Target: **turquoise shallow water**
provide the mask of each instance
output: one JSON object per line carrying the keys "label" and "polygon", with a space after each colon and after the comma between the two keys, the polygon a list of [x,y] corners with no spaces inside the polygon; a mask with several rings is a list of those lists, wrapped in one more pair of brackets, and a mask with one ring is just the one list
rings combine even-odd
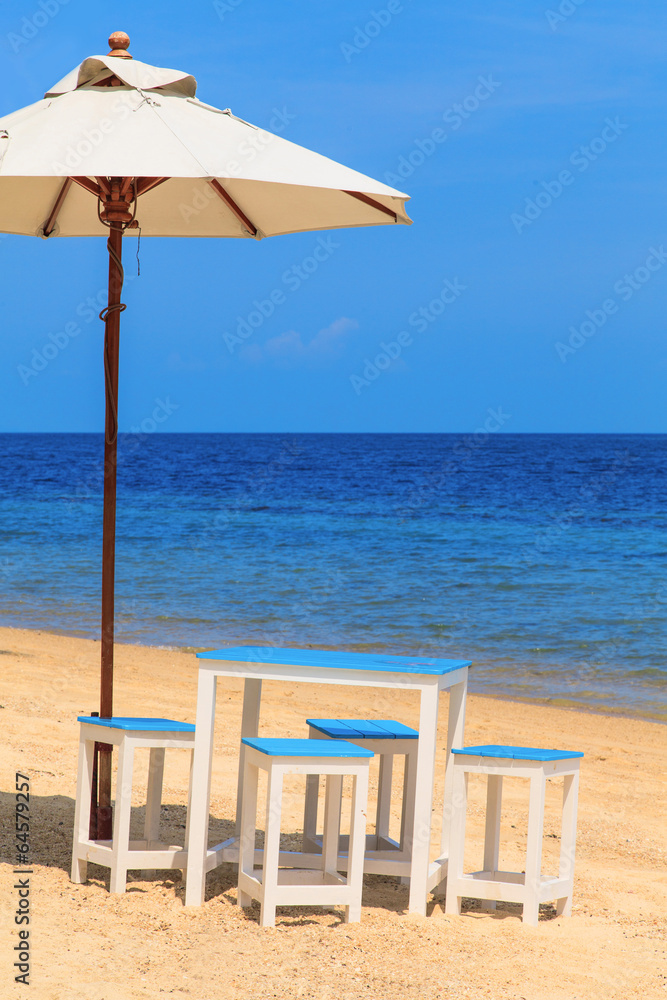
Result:
{"label": "turquoise shallow water", "polygon": [[[667,719],[667,505],[667,436],[613,435],[155,435],[123,437],[120,446],[117,569],[117,640],[167,646],[207,648],[242,642],[290,646],[313,645],[472,659],[471,689],[493,694],[562,700]],[[0,435],[0,624],[99,636],[102,475],[102,437],[97,435]]]}

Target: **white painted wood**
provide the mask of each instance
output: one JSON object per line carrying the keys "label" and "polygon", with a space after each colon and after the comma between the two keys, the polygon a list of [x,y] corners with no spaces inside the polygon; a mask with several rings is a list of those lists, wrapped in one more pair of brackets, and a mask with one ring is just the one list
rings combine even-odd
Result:
{"label": "white painted wood", "polygon": [[279,897],[278,888],[278,858],[280,847],[280,836],[284,766],[279,765],[268,768],[268,776],[266,804],[264,861],[262,885],[264,890],[260,914],[260,926],[275,927],[275,912]]}
{"label": "white painted wood", "polygon": [[245,883],[243,877],[254,878],[255,837],[259,770],[254,763],[246,759],[244,763],[244,791],[240,819],[240,839],[238,859],[239,863],[239,877],[238,906],[247,907],[251,905],[252,899],[250,892],[242,890]]}
{"label": "white painted wood", "polygon": [[336,873],[339,847],[343,777],[339,774],[326,776],[324,827],[322,847],[322,871],[330,873]]}
{"label": "white painted wood", "polygon": [[415,744],[407,750],[405,756],[400,836],[400,844],[401,858],[396,860],[411,860],[414,834],[414,822],[417,767],[417,759],[418,741],[406,741]]}
{"label": "white painted wood", "polygon": [[525,877],[525,889],[526,893],[523,908],[523,922],[532,926],[537,926],[538,920],[539,897],[543,839],[543,828],[546,782],[543,771],[536,770],[530,780],[530,789],[527,846]]}
{"label": "white painted wood", "polygon": [[[261,699],[262,681],[254,678],[246,678],[244,684],[244,692],[241,728],[241,738],[254,738],[258,736]],[[237,837],[240,829],[240,819],[243,791],[244,756],[245,746],[242,742],[240,746],[237,785],[237,799],[235,828]]]}
{"label": "white painted wood", "polygon": [[129,836],[131,805],[133,758],[134,748],[130,739],[126,739],[119,745],[113,825],[113,838],[110,881],[110,893],[125,893],[128,862]]}
{"label": "white painted wood", "polygon": [[[306,785],[304,807],[303,835],[302,848],[304,852],[316,851],[320,843],[317,837],[317,825],[319,790],[319,782],[319,775],[310,775],[306,777]],[[309,726],[308,739],[323,738],[321,734]]]}
{"label": "white painted wood", "polygon": [[[419,691],[421,695],[421,713],[428,726],[428,734],[420,732],[420,748],[426,735],[428,745],[422,749],[422,762],[416,761],[415,784],[420,805],[420,824],[429,823],[429,842],[433,789],[433,776],[436,742],[437,706],[439,691],[454,688],[455,711],[450,700],[450,724],[456,719],[456,735],[448,733],[448,743],[462,743],[463,713],[467,683],[468,667],[462,667],[444,675],[404,674],[374,670],[334,669],[296,665],[243,663],[219,660],[200,661],[197,707],[197,733],[195,741],[194,782],[198,792],[193,794],[190,835],[188,839],[188,876],[186,890],[186,905],[201,905],[204,897],[204,874],[223,861],[232,861],[239,856],[232,842],[226,842],[212,850],[207,849],[203,827],[208,818],[211,762],[213,743],[213,717],[217,676],[236,677],[255,680],[270,679],[293,683],[312,683]],[[414,912],[425,913],[427,893],[431,876],[428,855],[430,843],[416,865],[411,868],[411,906]],[[424,698],[430,703],[430,708],[425,709]],[[449,791],[445,789],[445,809]]]}
{"label": "white painted wood", "polygon": [[[556,899],[558,914],[569,915],[571,911],[579,771],[579,758],[558,761],[534,761],[456,756],[454,760],[453,792],[454,810],[452,816],[446,899],[446,913],[460,913],[461,896],[483,899],[486,903],[500,900],[523,903],[523,922],[532,926],[538,925],[539,904]],[[511,873],[498,870],[498,841],[503,775],[528,777],[530,782],[529,809],[525,873]],[[465,839],[465,804],[467,779],[470,773],[486,774],[488,779],[484,859],[484,869],[480,872],[463,874],[463,858]],[[545,876],[541,874],[546,779],[564,774],[563,808],[561,830],[561,852],[558,876]]]}
{"label": "white painted wood", "polygon": [[413,841],[410,879],[409,912],[425,915],[427,902],[426,895],[426,884],[428,879],[434,778],[439,696],[438,678],[429,678],[430,683],[422,685],[420,699],[419,736],[417,754]]}
{"label": "white painted wood", "polygon": [[[188,784],[188,793],[184,842],[186,849],[189,839],[189,830],[191,810],[192,800],[193,775],[194,759],[194,748],[190,753],[189,777]],[[187,850],[184,851],[186,864],[182,868],[182,881],[184,887],[186,885],[187,877]]]}
{"label": "white painted wood", "polygon": [[[393,766],[393,754],[380,752],[379,761],[379,772],[375,828],[377,837],[388,837],[391,809]],[[384,744],[390,744],[396,741],[387,739]]]}
{"label": "white painted wood", "polygon": [[[483,865],[485,870],[490,871],[495,875],[498,869],[499,859],[499,848],[503,777],[499,775],[488,775],[487,782],[486,816]],[[492,911],[496,909],[496,900],[488,900],[483,902],[483,908]]]}
{"label": "white painted wood", "polygon": [[449,851],[449,841],[452,812],[452,797],[454,762],[454,758],[451,752],[452,747],[463,747],[467,685],[467,672],[465,677],[449,689],[448,723],[446,749],[446,762],[440,855],[447,858]]}
{"label": "white painted wood", "polygon": [[559,869],[559,877],[565,881],[567,886],[567,895],[557,898],[557,911],[559,915],[570,916],[572,907],[573,885],[576,844],[577,812],[579,776],[578,769],[574,774],[564,776],[561,834],[561,845]]}
{"label": "white painted wood", "polygon": [[86,741],[82,732],[80,738],[74,825],[71,876],[71,881],[75,883],[82,883],[86,881],[87,875],[87,864],[82,849],[84,842],[88,841],[91,797],[92,791],[92,780],[94,749],[94,742]]}
{"label": "white painted wood", "polygon": [[366,765],[359,768],[353,776],[353,792],[351,808],[351,820],[349,862],[349,869],[347,875],[347,885],[353,894],[345,910],[345,922],[358,922],[361,918],[365,844],[365,834],[367,815],[367,805],[369,774],[368,761]]}
{"label": "white painted wood", "polygon": [[[159,825],[165,748],[177,747],[193,751],[194,733],[122,730],[82,723],[80,727],[80,742],[72,865],[72,881],[84,881],[86,876],[86,862],[90,861],[110,868],[110,892],[124,893],[128,869],[141,869],[147,878],[154,869],[187,867],[187,853],[184,847],[162,844],[159,840]],[[116,780],[112,841],[89,841],[89,818],[95,741],[108,742],[118,747],[118,766]],[[136,747],[151,749],[143,841],[129,841],[132,791],[133,757]],[[187,798],[190,803],[192,781]]]}
{"label": "white painted wood", "polygon": [[217,676],[212,672],[199,670],[193,771],[192,794],[189,834],[186,844],[188,853],[185,905],[203,905],[205,888],[205,867],[207,847],[210,793],[214,730]]}
{"label": "white painted wood", "polygon": [[[161,810],[165,752],[165,747],[152,747],[150,753],[144,828],[144,839],[149,842],[159,843],[160,814]],[[142,877],[150,878],[151,874],[150,870],[142,870]]]}
{"label": "white painted wood", "polygon": [[449,818],[450,824],[449,851],[447,867],[446,895],[445,912],[449,914],[461,914],[461,895],[460,887],[463,875],[468,785],[468,772],[462,767],[454,767],[452,777],[452,810]]}
{"label": "white painted wood", "polygon": [[144,838],[148,841],[159,841],[160,813],[161,807],[165,752],[165,747],[153,747],[150,751],[149,768],[144,828]]}
{"label": "white painted wood", "polygon": [[[243,906],[249,906],[253,898],[260,902],[260,926],[275,926],[275,906],[294,904],[328,905],[343,904],[350,919],[360,919],[368,785],[368,758],[313,758],[273,757],[246,746],[239,846],[238,902]],[[327,772],[323,853],[286,852],[280,850],[280,825],[283,776],[296,771],[315,775],[321,768]],[[346,879],[340,876],[336,868],[339,841],[342,781],[344,774],[353,774],[353,785],[350,870]],[[254,848],[258,788],[260,769],[268,772],[264,851]],[[292,865],[291,871],[280,869],[279,865]],[[261,872],[254,867],[258,864],[263,866]]]}

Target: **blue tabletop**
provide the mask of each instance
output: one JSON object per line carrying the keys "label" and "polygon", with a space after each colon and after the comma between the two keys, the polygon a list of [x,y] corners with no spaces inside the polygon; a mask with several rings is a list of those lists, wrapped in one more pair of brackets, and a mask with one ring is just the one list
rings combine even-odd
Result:
{"label": "blue tabletop", "polygon": [[442,675],[471,665],[471,661],[436,658],[401,656],[371,653],[355,653],[343,651],[318,650],[249,646],[238,646],[198,653],[197,658],[257,665],[265,664],[270,665],[278,664],[344,670],[349,669],[429,675]]}

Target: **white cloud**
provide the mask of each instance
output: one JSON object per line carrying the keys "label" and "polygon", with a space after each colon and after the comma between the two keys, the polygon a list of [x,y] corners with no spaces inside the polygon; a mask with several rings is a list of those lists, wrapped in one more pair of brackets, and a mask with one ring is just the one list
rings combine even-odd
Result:
{"label": "white cloud", "polygon": [[345,317],[340,317],[327,327],[320,330],[309,342],[304,342],[301,333],[295,330],[289,330],[268,340],[262,346],[256,343],[245,346],[238,354],[243,361],[252,364],[271,362],[278,367],[289,368],[302,364],[324,364],[342,357],[346,348],[348,333],[358,328],[358,321]]}

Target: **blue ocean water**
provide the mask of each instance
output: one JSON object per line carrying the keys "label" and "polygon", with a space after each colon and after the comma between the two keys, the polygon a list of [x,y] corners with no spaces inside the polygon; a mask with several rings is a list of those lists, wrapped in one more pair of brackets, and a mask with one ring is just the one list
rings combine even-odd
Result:
{"label": "blue ocean water", "polygon": [[[480,433],[468,436],[437,434],[215,434],[122,436],[118,453],[117,641],[174,647],[210,648],[239,643],[324,646],[472,659],[471,689],[504,696],[553,699],[667,719],[667,435],[521,435]],[[0,624],[99,637],[102,479],[102,435],[0,435]]]}

